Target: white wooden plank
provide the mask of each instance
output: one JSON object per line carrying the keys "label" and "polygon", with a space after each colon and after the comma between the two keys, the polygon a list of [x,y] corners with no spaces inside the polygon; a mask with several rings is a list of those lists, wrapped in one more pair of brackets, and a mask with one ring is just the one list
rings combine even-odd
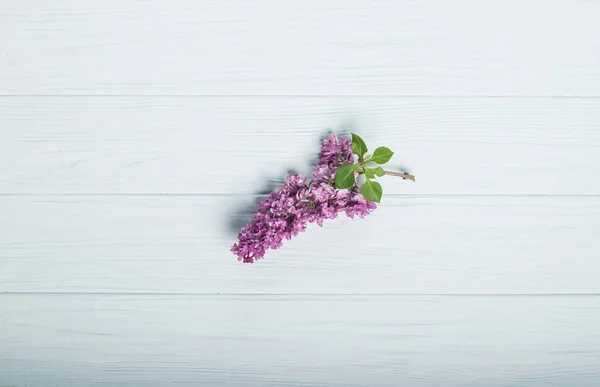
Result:
{"label": "white wooden plank", "polygon": [[0,196],[0,274],[0,291],[125,292],[192,293],[360,294],[537,293],[600,293],[598,277],[600,270],[600,197],[491,197],[397,196],[385,197],[381,207],[364,219],[351,220],[344,215],[320,228],[315,224],[279,249],[269,251],[264,260],[252,265],[240,263],[228,249],[237,239],[234,231],[227,229],[228,222],[239,215],[239,206],[247,202],[248,197],[160,196],[74,196],[68,197]]}
{"label": "white wooden plank", "polygon": [[3,2],[0,6],[0,94],[98,94],[302,94],[505,95],[600,95],[600,51],[598,47],[600,3],[593,1],[497,1],[443,0],[429,1],[397,0],[309,1],[296,2],[271,0],[251,3],[239,0],[211,1],[178,0],[167,3],[157,0],[96,1],[92,0],[68,1],[21,0]]}
{"label": "white wooden plank", "polygon": [[540,99],[346,98],[141,98],[87,97],[83,98],[18,97],[0,99],[0,193],[251,193],[261,188],[266,180],[280,177],[290,167],[307,173],[309,161],[319,150],[318,137],[324,130],[345,128],[361,133],[371,147],[386,145],[396,152],[391,164],[404,165],[417,175],[417,184],[386,178],[385,189],[387,193],[436,194],[600,194],[600,99]]}
{"label": "white wooden plank", "polygon": [[600,324],[600,301],[598,297],[316,297],[296,296],[274,297],[207,297],[40,295],[0,295],[0,314],[2,321],[0,332],[0,373],[3,385],[39,387],[70,385],[119,386],[366,386],[552,386],[591,387],[600,384],[600,336],[597,329]]}

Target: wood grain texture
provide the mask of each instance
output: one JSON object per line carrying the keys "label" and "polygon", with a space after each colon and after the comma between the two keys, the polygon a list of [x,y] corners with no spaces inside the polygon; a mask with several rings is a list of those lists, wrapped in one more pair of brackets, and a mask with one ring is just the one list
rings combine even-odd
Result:
{"label": "wood grain texture", "polygon": [[0,252],[0,291],[202,293],[351,294],[528,293],[600,293],[599,273],[600,197],[494,197],[394,196],[386,198],[380,208],[364,219],[351,220],[344,215],[320,228],[315,224],[278,250],[269,251],[265,259],[253,265],[240,264],[229,250],[237,236],[227,229],[229,219],[248,198],[215,196],[8,196],[0,197]]}
{"label": "wood grain texture", "polygon": [[3,161],[0,165],[0,193],[183,193],[248,194],[262,188],[266,181],[284,176],[288,167],[307,173],[309,161],[319,151],[318,137],[323,131],[345,129],[361,133],[371,147],[386,145],[396,152],[390,168],[406,165],[417,177],[417,184],[386,178],[385,193],[438,194],[504,194],[591,195],[600,193],[600,99],[478,98],[295,98],[289,98],[81,97],[64,98],[44,97],[0,97],[0,141]]}
{"label": "wood grain texture", "polygon": [[97,386],[345,386],[417,386],[546,386],[593,387],[600,383],[600,336],[597,329],[600,324],[600,302],[598,297],[447,297],[374,297],[240,296],[235,297],[32,295],[0,295],[0,373],[2,386],[92,385]]}
{"label": "wood grain texture", "polygon": [[509,1],[434,0],[420,1],[373,0],[284,2],[271,0],[250,4],[241,0],[215,1],[176,0],[166,5],[161,1],[59,1],[24,0],[2,3],[0,10],[0,94],[216,94],[423,95],[561,95],[600,96],[600,51],[598,47],[600,3],[596,1],[545,0]]}
{"label": "wood grain texture", "polygon": [[[300,386],[597,387],[600,383],[600,259],[600,66],[598,1],[544,0],[359,0],[305,1],[177,0],[65,1],[20,0],[0,2],[0,387],[125,386]],[[319,230],[316,225],[254,265],[239,264],[229,251],[256,191],[275,185],[289,167],[307,173],[323,130],[341,128],[361,133],[372,147],[385,144],[396,152],[392,169],[407,168],[418,177],[416,184],[386,178],[384,204],[365,220],[337,219]]]}

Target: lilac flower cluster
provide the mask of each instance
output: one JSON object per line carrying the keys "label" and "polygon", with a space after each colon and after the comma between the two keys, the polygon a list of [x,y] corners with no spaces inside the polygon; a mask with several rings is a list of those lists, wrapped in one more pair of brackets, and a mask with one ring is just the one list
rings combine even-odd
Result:
{"label": "lilac flower cluster", "polygon": [[265,200],[260,203],[259,209],[250,223],[242,229],[238,236],[239,242],[233,245],[231,251],[238,256],[238,260],[247,263],[252,263],[258,259],[263,258],[267,249],[276,249],[281,247],[284,238],[289,240],[306,229],[308,223],[316,222],[321,227],[325,219],[334,219],[342,210],[350,219],[356,216],[363,218],[376,208],[376,203],[366,200],[360,193],[356,184],[349,189],[336,189],[334,185],[335,173],[340,165],[346,163],[353,163],[354,156],[351,141],[340,138],[333,134],[328,138],[324,139],[321,145],[318,164],[312,173],[312,180],[308,181],[306,177],[298,174],[290,175],[286,180],[283,188],[273,193]]}

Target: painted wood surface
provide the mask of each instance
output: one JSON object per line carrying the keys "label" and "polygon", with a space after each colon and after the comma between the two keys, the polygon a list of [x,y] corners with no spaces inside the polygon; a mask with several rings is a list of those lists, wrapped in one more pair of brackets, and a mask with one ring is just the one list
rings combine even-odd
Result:
{"label": "painted wood surface", "polygon": [[175,94],[382,95],[556,95],[597,96],[600,88],[600,51],[597,46],[600,26],[597,22],[600,6],[596,1],[547,0],[507,1],[435,0],[417,1],[375,0],[329,1],[313,0],[297,2],[271,0],[251,3],[241,0],[175,0],[167,5],[161,1],[121,0],[104,1],[82,0],[75,3],[64,1],[25,0],[6,3],[0,16],[0,40],[3,44],[0,78],[3,94]]}
{"label": "painted wood surface", "polygon": [[409,168],[418,177],[418,185],[386,178],[386,193],[435,194],[492,194],[599,195],[600,188],[600,99],[522,98],[412,98],[354,97],[350,98],[280,97],[191,98],[187,97],[20,97],[0,98],[0,143],[4,144],[4,162],[0,166],[0,190],[4,193],[173,193],[250,194],[261,188],[266,180],[283,177],[288,167],[308,173],[310,160],[319,151],[318,136],[328,130],[353,130],[367,139],[370,146],[386,145],[396,152],[392,162]]}
{"label": "painted wood surface", "polygon": [[441,386],[595,386],[600,376],[598,364],[600,305],[598,297],[572,296],[487,297],[343,296],[240,296],[41,295],[4,295],[0,300],[4,313],[0,330],[3,386],[93,385],[97,386],[162,385],[193,386]]}
{"label": "painted wood surface", "polygon": [[229,250],[236,238],[227,221],[244,197],[155,195],[137,196],[76,195],[72,196],[2,196],[0,227],[4,230],[0,263],[4,277],[3,290],[18,292],[114,292],[358,294],[521,293],[600,293],[599,271],[600,201],[598,197],[508,197],[399,195],[386,198],[384,204],[364,220],[341,218],[326,223],[322,230],[316,224],[278,250],[269,251],[264,260],[251,266],[239,263]]}
{"label": "painted wood surface", "polygon": [[[239,1],[26,1],[0,2],[0,387],[99,386],[600,386],[600,241],[600,51],[598,47],[600,3],[594,1],[488,0],[243,2]],[[254,265],[241,265],[228,250],[261,190],[276,186],[289,168],[306,174],[317,149],[319,136],[328,130],[360,132],[374,146],[386,144],[396,152],[392,169],[407,168],[418,177],[416,183],[386,179],[384,201],[377,211],[363,220],[336,219],[320,230],[316,225]]]}

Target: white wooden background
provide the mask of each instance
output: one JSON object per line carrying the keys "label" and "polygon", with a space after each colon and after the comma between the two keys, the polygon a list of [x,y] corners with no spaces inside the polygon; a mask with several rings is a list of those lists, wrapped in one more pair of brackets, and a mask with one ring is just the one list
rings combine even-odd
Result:
{"label": "white wooden background", "polygon": [[[294,1],[23,0],[0,3],[0,387],[51,386],[599,386],[600,382],[600,2],[591,0],[410,0]],[[387,145],[396,152],[393,161],[417,175],[416,183],[385,178],[383,205],[365,220],[340,219],[313,227],[254,265],[241,265],[228,250],[236,237],[230,225],[269,179],[279,179],[289,167],[307,171],[322,131],[345,129],[360,133],[370,146]]]}

